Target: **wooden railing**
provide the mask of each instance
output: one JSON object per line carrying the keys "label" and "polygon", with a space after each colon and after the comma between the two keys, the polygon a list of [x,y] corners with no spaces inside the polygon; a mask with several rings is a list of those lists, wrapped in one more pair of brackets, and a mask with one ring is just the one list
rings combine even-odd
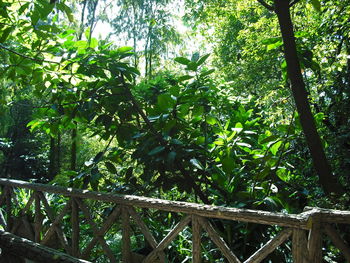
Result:
{"label": "wooden railing", "polygon": [[[335,229],[334,224],[350,224],[350,212],[315,208],[306,208],[302,214],[289,214],[214,206],[125,195],[110,194],[27,182],[7,179],[0,179],[0,185],[2,189],[0,200],[0,223],[6,231],[16,234],[19,227],[34,228],[30,239],[43,245],[48,245],[55,236],[60,248],[74,257],[91,260],[90,256],[97,245],[101,246],[104,254],[110,262],[119,262],[136,263],[167,262],[166,248],[187,226],[191,225],[192,237],[192,262],[197,263],[202,261],[201,238],[204,231],[221,252],[228,262],[239,263],[251,263],[260,262],[282,244],[290,239],[292,244],[292,254],[293,262],[300,263],[310,262],[315,263],[322,262],[322,234],[325,233],[333,243],[341,252],[346,260],[350,263],[350,249]],[[217,232],[211,221],[213,219],[221,219],[275,226],[279,226],[280,232],[245,260],[239,259],[233,252],[230,247]],[[139,208],[179,213],[183,216],[176,226],[165,235],[162,240],[157,241],[143,220]],[[132,252],[131,245],[132,230],[131,225],[131,218],[153,250],[142,258]],[[121,259],[116,258],[116,252],[106,240],[104,235],[118,223],[121,229]],[[95,208],[91,205],[97,201],[111,208],[109,215],[93,215]],[[81,221],[87,222],[92,233],[92,238],[81,237]],[[61,203],[50,207],[50,200],[54,196],[60,196]],[[19,203],[17,195],[26,195],[27,203]],[[28,220],[18,223],[18,218],[22,218],[27,215],[32,215],[32,220]],[[69,218],[69,227],[67,227],[67,218]],[[58,205],[63,208],[57,209]]]}

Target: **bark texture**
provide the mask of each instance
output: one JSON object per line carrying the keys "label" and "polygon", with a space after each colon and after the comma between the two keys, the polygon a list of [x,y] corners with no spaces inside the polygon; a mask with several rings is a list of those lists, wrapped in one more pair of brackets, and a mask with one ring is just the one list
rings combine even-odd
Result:
{"label": "bark texture", "polygon": [[303,79],[300,64],[298,58],[296,44],[290,12],[290,0],[274,0],[275,6],[275,11],[278,17],[281,32],[284,45],[284,51],[287,64],[287,70],[291,85],[293,95],[299,116],[302,128],[305,135],[309,150],[313,161],[314,167],[319,177],[319,182],[326,193],[335,193],[339,194],[342,193],[342,188],[334,176],[333,176],[331,167],[326,157],[319,134],[318,134],[314,118],[312,114],[304,80]]}

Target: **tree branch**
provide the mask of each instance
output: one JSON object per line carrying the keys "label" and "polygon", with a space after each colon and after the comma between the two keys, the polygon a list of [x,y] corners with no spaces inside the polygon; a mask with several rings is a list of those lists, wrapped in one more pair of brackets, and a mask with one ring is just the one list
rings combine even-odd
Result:
{"label": "tree branch", "polygon": [[2,45],[1,43],[0,45],[0,49],[2,49],[14,54],[15,54],[26,59],[28,59],[32,61],[42,63],[44,62],[49,63],[56,64],[60,65],[61,63],[59,62],[42,59],[39,59],[28,56],[11,49]]}
{"label": "tree branch", "polygon": [[270,5],[263,0],[257,0],[258,2],[266,8],[271,11],[274,11],[274,7],[271,5]]}
{"label": "tree branch", "polygon": [[125,81],[123,74],[121,74],[120,79],[123,85],[127,95],[131,101],[133,105],[138,113],[142,118],[152,133],[152,134],[156,136],[160,139],[160,143],[165,144],[166,146],[166,141],[165,143],[161,134],[160,134],[156,131],[148,118],[141,108],[137,101],[131,92],[131,91],[128,87]]}

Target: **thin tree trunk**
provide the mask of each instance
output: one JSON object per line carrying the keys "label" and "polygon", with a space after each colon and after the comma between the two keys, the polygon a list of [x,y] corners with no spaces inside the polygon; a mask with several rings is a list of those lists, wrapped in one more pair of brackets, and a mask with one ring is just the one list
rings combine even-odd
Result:
{"label": "thin tree trunk", "polygon": [[77,153],[77,123],[75,123],[75,127],[72,129],[71,138],[71,161],[70,168],[72,171],[76,171]]}
{"label": "thin tree trunk", "polygon": [[288,74],[291,84],[292,91],[298,112],[302,128],[308,145],[315,169],[319,177],[319,182],[326,193],[341,193],[342,189],[340,185],[332,174],[331,167],[326,157],[315,123],[314,118],[312,114],[304,81],[302,77],[301,69],[297,54],[296,44],[293,30],[293,26],[290,13],[289,0],[274,0],[275,6],[275,11],[278,17],[284,45],[284,50]]}
{"label": "thin tree trunk", "polygon": [[58,129],[57,139],[57,143],[56,148],[57,149],[56,154],[56,168],[57,174],[59,174],[61,169],[61,133]]}
{"label": "thin tree trunk", "polygon": [[136,37],[137,33],[136,31],[137,15],[135,2],[132,3],[133,13],[133,43],[134,61],[134,66],[136,69],[138,65],[137,60],[137,39]]}
{"label": "thin tree trunk", "polygon": [[56,141],[54,137],[50,136],[50,141],[49,158],[49,162],[48,175],[48,179],[51,180],[55,177],[56,173],[56,158],[57,160],[56,151]]}

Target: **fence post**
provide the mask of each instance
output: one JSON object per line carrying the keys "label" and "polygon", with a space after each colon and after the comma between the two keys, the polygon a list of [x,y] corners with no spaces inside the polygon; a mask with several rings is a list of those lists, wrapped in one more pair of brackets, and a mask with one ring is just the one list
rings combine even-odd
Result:
{"label": "fence post", "polygon": [[304,230],[298,229],[293,229],[292,245],[292,249],[293,263],[309,263],[309,257],[307,247],[306,234]]}
{"label": "fence post", "polygon": [[11,203],[12,188],[7,186],[5,187],[6,211],[6,229],[7,231],[11,231],[13,223],[12,212],[12,201]]}
{"label": "fence post", "polygon": [[308,245],[309,256],[310,262],[312,259],[312,262],[317,263],[321,263],[322,261],[322,239],[321,218],[321,214],[315,213],[311,218],[311,227],[309,232]]}
{"label": "fence post", "polygon": [[71,198],[71,203],[72,207],[71,210],[71,214],[72,234],[72,256],[77,257],[81,256],[80,255],[79,250],[79,233],[80,229],[79,222],[79,212],[78,205],[75,199],[76,198]]}
{"label": "fence post", "polygon": [[192,262],[195,263],[201,263],[201,227],[198,221],[198,216],[192,215]]}
{"label": "fence post", "polygon": [[131,242],[130,237],[131,233],[129,218],[130,220],[130,217],[128,213],[127,207],[123,206],[122,209],[122,216],[121,214],[122,222],[122,262],[125,263],[131,263]]}
{"label": "fence post", "polygon": [[40,202],[39,192],[34,192],[35,204],[35,210],[34,223],[35,241],[36,243],[40,243],[40,241],[41,237],[40,237],[42,218],[40,206],[41,200]]}

